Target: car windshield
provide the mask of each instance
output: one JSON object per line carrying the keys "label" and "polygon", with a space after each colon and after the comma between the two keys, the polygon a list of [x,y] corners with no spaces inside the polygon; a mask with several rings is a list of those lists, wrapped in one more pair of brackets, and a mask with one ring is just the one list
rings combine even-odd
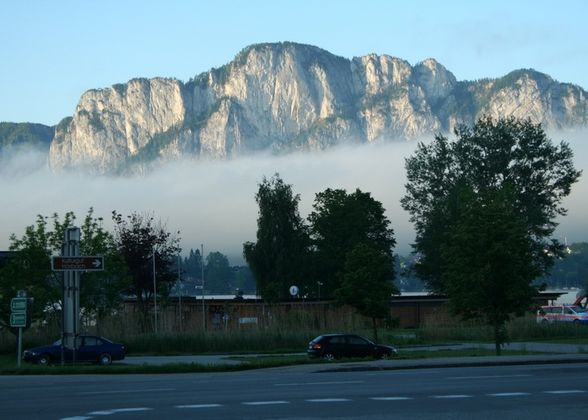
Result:
{"label": "car windshield", "polygon": [[583,308],[578,306],[574,306],[572,309],[577,313],[588,313],[588,308]]}

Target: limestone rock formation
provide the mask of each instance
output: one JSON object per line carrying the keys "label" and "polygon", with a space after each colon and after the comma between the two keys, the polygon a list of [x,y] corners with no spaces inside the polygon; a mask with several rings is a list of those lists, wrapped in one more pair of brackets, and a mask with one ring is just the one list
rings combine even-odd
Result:
{"label": "limestone rock formation", "polygon": [[104,89],[90,90],[82,96],[73,116],[64,120],[57,126],[50,150],[50,165],[54,170],[79,169],[101,174],[144,171],[154,161],[191,157],[199,159],[224,159],[263,150],[280,153],[296,150],[320,150],[346,142],[404,141],[450,130],[458,123],[470,124],[482,115],[530,118],[548,128],[588,125],[588,99],[585,91],[577,86],[556,82],[547,75],[531,70],[516,70],[502,78],[476,81],[457,81],[453,74],[432,58],[412,66],[402,59],[372,54],[351,59],[342,58],[316,47],[292,43],[272,43],[247,47],[225,66],[204,73],[185,83],[172,79],[136,79]]}

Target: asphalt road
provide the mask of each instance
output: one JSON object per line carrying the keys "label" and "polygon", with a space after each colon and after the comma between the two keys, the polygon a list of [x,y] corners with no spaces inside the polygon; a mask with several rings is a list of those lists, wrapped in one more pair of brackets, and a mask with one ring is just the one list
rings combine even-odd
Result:
{"label": "asphalt road", "polygon": [[311,365],[240,372],[207,374],[143,375],[32,376],[0,376],[0,397],[1,417],[8,419],[166,419],[326,419],[388,419],[392,418],[427,419],[531,419],[588,418],[588,363],[572,363],[546,364],[384,370],[380,369],[361,369],[374,364],[350,364],[340,371],[341,365]]}

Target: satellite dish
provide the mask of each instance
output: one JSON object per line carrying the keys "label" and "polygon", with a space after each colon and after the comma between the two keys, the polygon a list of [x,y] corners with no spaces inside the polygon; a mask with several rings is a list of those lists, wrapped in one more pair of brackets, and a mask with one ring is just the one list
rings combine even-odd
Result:
{"label": "satellite dish", "polygon": [[293,285],[289,288],[290,295],[293,296],[293,297],[298,295],[299,290],[297,286]]}

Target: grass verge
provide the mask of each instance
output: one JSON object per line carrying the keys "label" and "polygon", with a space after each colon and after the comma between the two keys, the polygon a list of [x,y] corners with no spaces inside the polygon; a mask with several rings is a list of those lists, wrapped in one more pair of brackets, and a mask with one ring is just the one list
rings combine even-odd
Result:
{"label": "grass verge", "polygon": [[[116,363],[110,366],[81,365],[73,366],[40,366],[25,364],[18,368],[14,359],[6,356],[0,356],[0,374],[7,375],[65,375],[88,374],[148,374],[171,373],[191,373],[224,372],[249,370],[296,365],[317,364],[326,364],[330,363],[319,359],[312,359],[304,355],[274,355],[248,356],[233,357],[230,359],[242,361],[242,364],[228,364],[208,365],[192,363],[184,363],[159,365],[126,365],[122,363]],[[491,356],[495,355],[494,351],[486,349],[462,349],[464,350],[412,351],[401,352],[396,360],[425,359],[430,358]],[[503,355],[522,355],[541,354],[536,352],[522,351],[503,351]],[[344,363],[366,361],[366,359],[343,359],[337,361]]]}

